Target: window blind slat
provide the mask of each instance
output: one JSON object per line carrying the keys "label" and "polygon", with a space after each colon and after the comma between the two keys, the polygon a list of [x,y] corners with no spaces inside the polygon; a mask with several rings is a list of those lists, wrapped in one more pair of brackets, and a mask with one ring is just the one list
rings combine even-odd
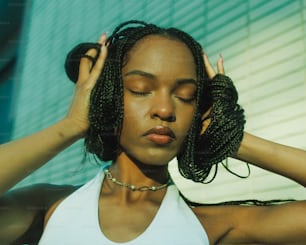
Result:
{"label": "window blind slat", "polygon": [[[214,64],[220,52],[224,55],[226,73],[233,78],[239,92],[239,101],[246,110],[247,121],[246,129],[253,133],[267,138],[306,149],[306,92],[306,47],[306,0],[275,0],[271,1],[261,0],[239,0],[225,1],[221,0],[193,1],[185,0],[123,1],[119,0],[45,1],[34,0],[29,2],[30,13],[25,23],[25,30],[22,40],[22,56],[19,61],[20,82],[15,121],[14,138],[29,134],[47,126],[63,117],[67,110],[74,86],[65,75],[63,67],[66,53],[75,45],[81,42],[94,41],[105,31],[109,33],[120,22],[131,19],[141,19],[164,26],[176,26],[188,32],[199,41]],[[182,178],[178,173],[174,162],[170,169],[183,193],[192,199],[208,202],[215,202],[235,199],[284,197],[303,198],[300,187],[289,181],[281,179],[279,183],[278,177],[268,172],[254,168],[250,179],[243,180],[231,175],[221,167],[216,180],[210,185],[196,184]],[[55,158],[51,162],[22,182],[19,186],[39,182],[79,184],[84,182],[96,173],[97,167],[87,162],[82,165],[83,153],[83,142],[80,141]],[[231,159],[231,168],[245,174],[245,165]]]}

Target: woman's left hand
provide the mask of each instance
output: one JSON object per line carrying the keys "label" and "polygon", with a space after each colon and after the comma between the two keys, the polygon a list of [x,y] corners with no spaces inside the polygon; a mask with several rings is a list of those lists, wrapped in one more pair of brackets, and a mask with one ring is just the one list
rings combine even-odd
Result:
{"label": "woman's left hand", "polygon": [[223,64],[224,62],[222,55],[220,53],[217,63],[217,73],[216,72],[209,60],[209,59],[206,53],[203,53],[203,57],[204,61],[205,69],[208,75],[209,80],[210,79],[214,78],[216,74],[220,74],[224,75],[225,73]]}
{"label": "woman's left hand", "polygon": [[[208,77],[209,79],[213,79],[216,75],[218,73],[224,75],[225,73],[223,63],[223,58],[221,54],[220,53],[216,66],[217,64],[217,73],[216,72],[209,60],[209,59],[206,53],[203,53],[203,57],[206,73],[207,71]],[[210,124],[211,122],[211,118],[209,117],[211,110],[211,108],[209,108],[202,116],[202,128],[200,134],[201,135],[203,135],[207,128]]]}

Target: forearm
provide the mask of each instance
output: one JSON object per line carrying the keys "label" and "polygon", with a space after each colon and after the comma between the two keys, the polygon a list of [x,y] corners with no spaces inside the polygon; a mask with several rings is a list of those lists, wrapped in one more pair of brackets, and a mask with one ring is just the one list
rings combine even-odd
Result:
{"label": "forearm", "polygon": [[244,132],[244,136],[239,149],[235,157],[238,159],[245,161],[262,168],[271,171],[289,178],[299,183],[304,186],[306,186],[306,151],[299,149],[275,143],[252,135]]}
{"label": "forearm", "polygon": [[34,171],[43,165],[52,158],[67,147],[77,141],[81,136],[81,131],[68,120],[65,119],[39,132],[29,136],[0,146],[0,169],[1,167],[0,176],[0,195],[1,195],[21,180]]}
{"label": "forearm", "polygon": [[254,165],[259,167],[287,177],[299,183],[304,186],[306,186],[306,152],[303,150],[275,143],[252,135],[245,132],[240,147],[235,157],[236,158],[248,162]]}

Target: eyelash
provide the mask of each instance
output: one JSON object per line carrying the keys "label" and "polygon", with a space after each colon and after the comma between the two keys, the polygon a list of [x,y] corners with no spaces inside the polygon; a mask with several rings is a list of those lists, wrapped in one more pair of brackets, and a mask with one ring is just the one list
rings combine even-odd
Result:
{"label": "eyelash", "polygon": [[177,97],[178,99],[184,103],[189,104],[193,103],[195,99],[195,97],[190,98],[186,99],[179,97]]}
{"label": "eyelash", "polygon": [[[178,96],[176,96],[178,99],[184,103],[189,104],[193,103],[193,102],[195,99],[194,95],[192,98],[190,98],[186,99]],[[146,96],[151,93],[149,92],[142,92],[130,90],[129,91],[136,96]]]}
{"label": "eyelash", "polygon": [[137,96],[145,96],[149,94],[151,92],[141,92],[130,90],[131,93]]}

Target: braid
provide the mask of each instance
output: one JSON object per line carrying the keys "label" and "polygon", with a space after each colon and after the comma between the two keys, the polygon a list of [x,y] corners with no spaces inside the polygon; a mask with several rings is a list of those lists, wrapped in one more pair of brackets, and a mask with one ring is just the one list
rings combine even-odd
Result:
{"label": "braid", "polygon": [[[238,95],[231,79],[223,75],[217,74],[212,80],[208,80],[206,90],[209,91],[208,97],[210,98],[212,105],[209,117],[211,120],[210,124],[203,135],[197,132],[197,138],[195,142],[194,153],[194,162],[189,162],[189,167],[186,166],[187,171],[184,173],[185,167],[179,168],[182,175],[192,179],[197,182],[204,182],[211,170],[213,166],[219,163],[228,157],[236,153],[238,149],[243,136],[244,126],[245,122],[243,109],[237,103]],[[216,172],[213,177],[209,182],[213,180],[216,175]],[[184,161],[178,164],[185,165]],[[217,166],[214,170],[217,171]]]}
{"label": "braid", "polygon": [[[237,151],[242,138],[244,122],[243,111],[237,103],[238,96],[234,86],[230,79],[226,76],[218,75],[212,80],[208,79],[203,60],[201,46],[188,34],[175,28],[161,28],[155,25],[133,20],[121,24],[115,28],[108,40],[109,50],[103,70],[91,94],[89,116],[90,127],[85,138],[85,144],[88,151],[95,154],[102,160],[114,160],[118,156],[119,146],[119,139],[123,118],[123,84],[121,70],[128,60],[128,53],[137,41],[149,35],[158,35],[183,42],[187,45],[193,55],[196,68],[197,80],[196,109],[192,124],[178,157],[179,170],[182,175],[197,182],[204,182],[213,166]],[[65,65],[66,71],[70,79],[76,82],[78,74],[80,58],[85,56],[87,50],[94,48],[99,52],[99,44],[85,43],[77,46],[68,54]],[[211,107],[211,122],[205,133],[200,135],[202,127],[201,116]],[[94,63],[99,54],[94,58]]]}

